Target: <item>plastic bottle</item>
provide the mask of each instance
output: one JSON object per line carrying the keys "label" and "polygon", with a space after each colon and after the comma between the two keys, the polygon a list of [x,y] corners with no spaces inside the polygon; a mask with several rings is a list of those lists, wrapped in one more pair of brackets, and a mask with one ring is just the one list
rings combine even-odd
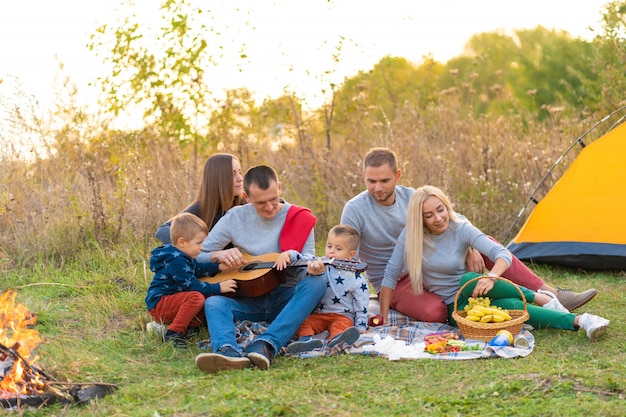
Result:
{"label": "plastic bottle", "polygon": [[511,339],[505,334],[497,334],[489,343],[490,346],[510,346],[511,344]]}

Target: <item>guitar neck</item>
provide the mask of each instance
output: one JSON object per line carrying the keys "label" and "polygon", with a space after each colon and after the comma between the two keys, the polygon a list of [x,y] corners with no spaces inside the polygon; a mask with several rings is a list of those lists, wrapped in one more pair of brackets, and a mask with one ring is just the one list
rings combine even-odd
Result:
{"label": "guitar neck", "polygon": [[[325,258],[318,258],[325,265],[330,265],[337,269],[359,272],[363,272],[367,269],[367,265],[363,262],[348,260],[340,260]],[[265,260],[263,261],[255,261],[243,267],[241,271],[248,271],[274,268],[275,264],[274,260],[270,261]],[[291,262],[286,266],[287,268],[294,267],[306,267],[309,261],[310,260],[300,259]]]}
{"label": "guitar neck", "polygon": [[[255,262],[252,269],[270,269],[275,266],[275,262],[271,261],[272,262]],[[300,259],[290,262],[286,267],[306,267],[309,261],[304,259]],[[331,259],[322,259],[323,265],[329,265],[334,261]],[[244,270],[248,269],[244,265]]]}
{"label": "guitar neck", "polygon": [[[214,276],[200,278],[201,281],[216,284],[226,280],[232,279],[237,281],[237,289],[236,293],[227,293],[233,296],[256,297],[266,294],[285,281],[284,271],[279,271],[274,268],[278,253],[271,253],[253,257],[244,253],[244,257],[248,263],[239,268],[237,271],[225,271]],[[318,258],[325,265],[330,265],[334,268],[356,272],[361,272],[366,270],[367,264],[363,262],[340,260],[324,258]],[[308,260],[300,259],[289,263],[286,267],[307,267]]]}

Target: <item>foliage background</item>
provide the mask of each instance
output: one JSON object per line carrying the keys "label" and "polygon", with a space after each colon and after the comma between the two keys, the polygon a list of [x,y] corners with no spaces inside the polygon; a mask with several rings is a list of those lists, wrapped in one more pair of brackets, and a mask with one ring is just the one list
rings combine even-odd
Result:
{"label": "foliage background", "polygon": [[[301,98],[289,93],[257,104],[246,89],[229,91],[219,102],[211,94],[210,81],[203,78],[203,69],[217,62],[214,36],[197,18],[206,12],[184,1],[163,1],[164,23],[151,31],[126,16],[118,27],[97,27],[89,47],[112,67],[111,75],[99,81],[103,92],[101,110],[96,115],[76,105],[77,93],[68,79],[59,92],[57,111],[49,117],[37,117],[22,104],[3,103],[11,128],[3,141],[11,144],[10,135],[27,135],[39,144],[27,155],[6,147],[0,158],[3,175],[0,179],[0,224],[5,232],[0,239],[6,262],[35,257],[61,260],[94,241],[105,246],[134,240],[149,248],[156,242],[150,237],[157,226],[182,209],[192,200],[204,160],[214,152],[230,152],[240,157],[244,169],[256,164],[270,164],[279,171],[287,200],[310,207],[319,219],[315,233],[323,237],[330,226],[338,222],[344,202],[362,190],[361,157],[373,146],[386,146],[398,152],[405,184],[416,187],[428,183],[447,189],[460,211],[488,233],[500,239],[514,237],[508,230],[538,183],[563,151],[602,118],[624,105],[624,2],[609,3],[605,11],[603,31],[591,42],[568,38],[567,34],[538,28],[516,32],[514,38],[497,33],[477,34],[468,41],[466,53],[443,64],[426,57],[419,65],[398,57],[385,57],[370,70],[359,73],[340,84],[321,85],[329,100],[319,108],[306,109]],[[133,130],[116,128],[121,118],[140,110],[145,127]],[[550,176],[547,190],[577,152],[572,152]],[[583,137],[588,143],[611,126],[608,122]],[[154,37],[156,48],[146,47],[148,35]]]}
{"label": "foliage background", "polygon": [[[340,84],[321,85],[329,100],[317,109],[306,109],[304,99],[291,93],[257,103],[246,89],[229,91],[224,99],[215,100],[202,69],[218,60],[215,42],[194,18],[204,11],[182,0],[161,2],[167,18],[153,35],[145,34],[130,15],[117,27],[96,28],[90,47],[114,68],[108,78],[102,80],[102,105],[95,114],[75,104],[78,93],[69,79],[59,90],[58,106],[53,115],[39,116],[36,102],[0,101],[8,128],[0,139],[0,270],[4,287],[19,288],[28,305],[40,313],[40,325],[47,339],[44,349],[47,369],[64,378],[112,379],[126,386],[119,396],[110,398],[105,415],[126,415],[124,410],[141,408],[143,415],[154,415],[147,403],[175,392],[184,399],[158,408],[167,413],[202,400],[215,402],[215,415],[247,415],[233,405],[241,402],[249,407],[248,415],[333,414],[366,414],[366,409],[345,401],[369,402],[375,416],[387,409],[381,396],[367,396],[341,385],[336,390],[337,373],[354,377],[354,368],[390,386],[384,362],[358,358],[304,362],[285,361],[278,372],[225,374],[209,380],[198,374],[189,375],[189,352],[173,352],[143,332],[147,318],[142,300],[151,277],[146,264],[157,226],[187,206],[193,199],[204,160],[214,152],[231,152],[239,157],[244,168],[266,163],[278,169],[287,201],[310,207],[317,217],[318,245],[329,228],[338,222],[344,202],[364,189],[360,162],[370,146],[388,146],[399,155],[403,184],[416,187],[427,183],[446,188],[459,211],[488,233],[502,240],[538,183],[568,146],[583,135],[586,143],[596,139],[623,115],[620,111],[604,123],[600,120],[626,105],[625,1],[607,3],[602,30],[591,43],[540,28],[518,31],[513,38],[497,33],[478,34],[469,40],[466,53],[443,64],[427,57],[417,65],[399,57],[385,57],[369,70],[354,75]],[[532,403],[550,410],[543,415],[570,415],[577,406],[609,416],[623,394],[624,379],[605,370],[623,368],[623,338],[617,335],[613,344],[601,346],[612,359],[599,359],[600,347],[588,348],[585,339],[572,341],[565,334],[540,332],[547,340],[540,353],[556,364],[547,370],[535,354],[524,373],[513,364],[487,364],[489,383],[462,382],[460,374],[476,374],[472,363],[451,369],[437,362],[398,366],[402,383],[385,390],[386,399],[395,402],[394,413],[404,415],[419,406],[435,415],[457,415],[491,399],[484,415],[498,415],[510,400],[525,407]],[[618,318],[611,325],[620,328],[624,304],[622,275],[539,269],[561,285],[576,288],[595,286],[608,295],[598,313]],[[309,405],[301,397],[285,402],[291,393],[266,394],[257,406],[258,392],[250,386],[277,386],[305,375],[307,389],[330,403]],[[443,402],[438,391],[422,385],[419,401],[402,397],[418,376],[430,373],[438,375],[457,388]],[[141,113],[144,126],[132,130],[120,128],[119,120],[129,111]],[[603,392],[607,400],[582,401],[567,390],[577,387]],[[557,166],[535,198],[546,191],[576,155],[573,151]],[[10,146],[12,136],[29,136],[37,144],[27,153]],[[162,43],[152,51],[137,40],[151,35]],[[556,409],[546,403],[551,393],[563,400]],[[203,389],[202,399],[187,392],[195,383]],[[581,371],[581,363],[595,364],[590,371]],[[232,384],[249,387],[239,392]],[[380,387],[370,383],[369,393]]]}

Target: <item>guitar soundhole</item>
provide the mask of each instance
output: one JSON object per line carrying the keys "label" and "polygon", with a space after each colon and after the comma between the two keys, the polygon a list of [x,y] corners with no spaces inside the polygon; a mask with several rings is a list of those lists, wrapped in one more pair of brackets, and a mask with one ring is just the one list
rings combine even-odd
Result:
{"label": "guitar soundhole", "polygon": [[244,272],[250,271],[254,270],[257,266],[257,263],[248,263],[248,264],[244,266],[241,270]]}

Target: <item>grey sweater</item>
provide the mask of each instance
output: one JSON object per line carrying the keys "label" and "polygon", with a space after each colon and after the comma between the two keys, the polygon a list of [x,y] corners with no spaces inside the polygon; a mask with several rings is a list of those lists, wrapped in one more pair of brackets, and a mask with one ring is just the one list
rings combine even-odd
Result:
{"label": "grey sweater", "polygon": [[344,207],[341,218],[341,223],[353,226],[357,231],[361,239],[358,253],[358,257],[368,265],[366,276],[376,292],[380,291],[386,265],[392,254],[397,239],[406,224],[406,215],[408,203],[414,191],[412,187],[396,186],[396,200],[392,206],[383,206],[377,203],[366,190],[349,200]]}
{"label": "grey sweater", "polygon": [[[466,220],[456,222],[451,221],[447,230],[440,235],[431,235],[424,242],[424,248],[422,270],[424,287],[429,291],[442,297],[446,304],[452,303],[460,286],[460,278],[467,272],[465,263],[467,248],[472,247],[484,254],[493,261],[501,257],[510,266],[512,259],[512,255],[505,247],[494,241]],[[397,281],[406,270],[405,265],[405,252],[406,230],[402,230],[386,269],[382,285],[389,288],[395,288]]]}
{"label": "grey sweater", "polygon": [[[284,202],[283,207],[273,219],[265,219],[259,216],[252,204],[246,204],[242,206],[236,206],[228,210],[224,216],[217,222],[203,243],[203,250],[197,258],[197,262],[210,262],[212,251],[221,250],[227,245],[231,243],[242,252],[255,256],[271,253],[280,253],[279,239],[287,214],[291,204]],[[288,268],[286,286],[295,286],[299,280],[306,275],[306,268]],[[314,230],[311,231],[301,252],[305,258],[310,259],[315,256]]]}

